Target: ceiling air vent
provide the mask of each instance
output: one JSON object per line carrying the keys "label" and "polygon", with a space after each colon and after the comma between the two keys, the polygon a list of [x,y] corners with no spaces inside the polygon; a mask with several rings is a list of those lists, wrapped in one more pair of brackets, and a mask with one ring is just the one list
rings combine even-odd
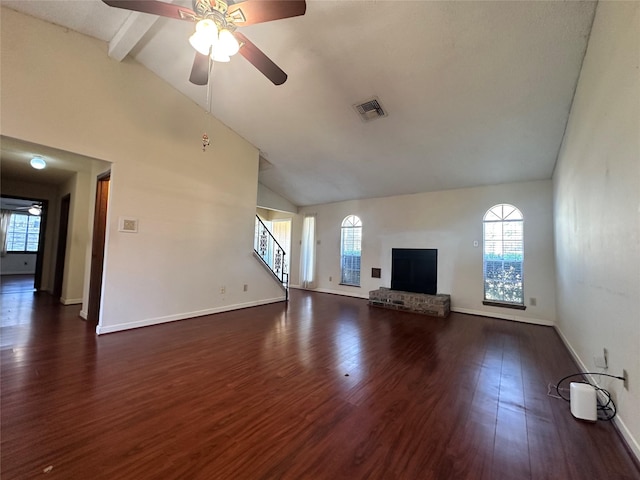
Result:
{"label": "ceiling air vent", "polygon": [[362,121],[368,122],[377,118],[388,116],[386,112],[383,108],[377,96],[372,98],[359,104],[354,105],[354,108],[359,115]]}

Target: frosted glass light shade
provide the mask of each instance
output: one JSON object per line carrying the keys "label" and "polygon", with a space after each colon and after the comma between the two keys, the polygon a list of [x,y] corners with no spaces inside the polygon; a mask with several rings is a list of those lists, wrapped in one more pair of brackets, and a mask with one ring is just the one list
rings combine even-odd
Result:
{"label": "frosted glass light shade", "polygon": [[211,54],[211,59],[217,62],[224,62],[222,63],[230,62],[230,57],[222,52],[218,50],[213,50]]}
{"label": "frosted glass light shade", "polygon": [[213,21],[206,19],[199,21],[196,25],[196,32],[190,37],[189,41],[193,48],[203,55],[208,55],[210,51],[210,48],[218,42],[218,31],[217,27]]}
{"label": "frosted glass light shade", "polygon": [[209,53],[210,45],[203,37],[196,32],[189,39],[191,46],[201,54],[206,55]]}
{"label": "frosted glass light shade", "polygon": [[45,160],[40,157],[33,157],[30,161],[30,165],[35,169],[36,169],[40,170],[45,168],[46,164]]}
{"label": "frosted glass light shade", "polygon": [[230,31],[226,29],[222,29],[219,34],[219,41],[222,52],[230,57],[238,52],[239,48],[239,44],[238,42]]}

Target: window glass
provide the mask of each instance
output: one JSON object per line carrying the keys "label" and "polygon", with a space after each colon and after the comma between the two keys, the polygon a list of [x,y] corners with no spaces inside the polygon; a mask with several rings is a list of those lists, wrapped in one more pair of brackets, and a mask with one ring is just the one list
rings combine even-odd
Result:
{"label": "window glass", "polygon": [[514,205],[501,204],[493,207],[486,212],[483,221],[483,258],[484,300],[524,305],[523,283],[523,261],[524,253],[523,230],[523,215]]}
{"label": "window glass", "polygon": [[362,224],[360,219],[354,215],[349,215],[343,220],[341,230],[341,284],[356,286],[360,286],[361,249],[362,235]]}
{"label": "window glass", "polygon": [[11,216],[7,232],[7,252],[37,252],[38,248],[40,227],[41,217],[32,215],[14,212]]}

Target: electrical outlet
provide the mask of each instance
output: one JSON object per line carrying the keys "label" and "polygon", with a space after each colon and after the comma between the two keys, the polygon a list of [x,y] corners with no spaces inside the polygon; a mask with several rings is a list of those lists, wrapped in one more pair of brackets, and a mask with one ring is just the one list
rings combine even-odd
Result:
{"label": "electrical outlet", "polygon": [[244,292],[247,292],[248,290],[248,284],[244,284],[243,289]]}
{"label": "electrical outlet", "polygon": [[596,368],[604,369],[608,369],[607,364],[606,357],[602,356],[594,356],[594,363]]}
{"label": "electrical outlet", "polygon": [[329,282],[332,282],[332,276],[329,276]]}
{"label": "electrical outlet", "polygon": [[225,294],[226,291],[226,287],[225,286],[221,286],[220,289],[220,294]]}
{"label": "electrical outlet", "polygon": [[606,348],[603,349],[603,353],[600,357],[599,355],[595,356],[594,357],[594,363],[597,368],[603,369],[607,369],[608,367],[608,353]]}
{"label": "electrical outlet", "polygon": [[530,297],[530,306],[537,306],[537,298],[535,297]]}
{"label": "electrical outlet", "polygon": [[626,370],[623,369],[623,373],[622,375],[624,379],[623,381],[623,385],[626,390],[628,390],[629,386],[628,384],[629,382],[628,374]]}

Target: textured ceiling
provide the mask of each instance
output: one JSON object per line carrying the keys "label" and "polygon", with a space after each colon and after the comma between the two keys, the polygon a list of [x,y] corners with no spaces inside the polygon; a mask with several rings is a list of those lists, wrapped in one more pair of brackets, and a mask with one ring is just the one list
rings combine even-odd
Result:
{"label": "textured ceiling", "polygon": [[[212,78],[212,113],[262,151],[262,155],[271,165],[260,173],[261,183],[298,205],[550,178],[562,139],[596,7],[596,2],[480,1],[307,1],[306,15],[242,28],[242,32],[290,75],[285,85],[275,87],[239,55],[228,64],[216,64]],[[191,23],[111,8],[96,0],[1,1],[3,5],[109,42],[110,55],[119,60],[127,53],[206,109],[207,88],[190,85],[188,78],[194,53],[187,40],[194,28]],[[351,106],[377,95],[389,116],[364,123]]]}

